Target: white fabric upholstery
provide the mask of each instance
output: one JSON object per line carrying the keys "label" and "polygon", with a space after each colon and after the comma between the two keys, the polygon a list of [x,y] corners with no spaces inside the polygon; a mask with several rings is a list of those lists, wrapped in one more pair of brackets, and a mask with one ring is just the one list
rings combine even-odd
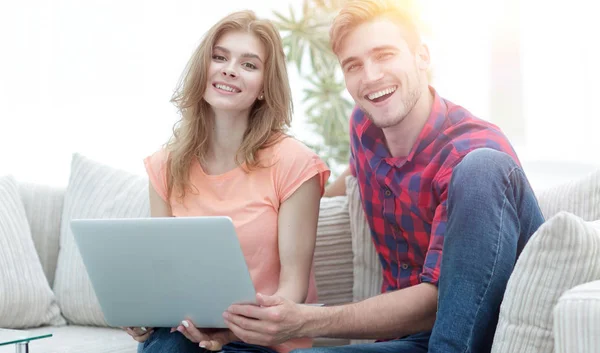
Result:
{"label": "white fabric upholstery", "polygon": [[[63,326],[61,327],[43,327],[27,330],[36,333],[50,333],[54,336],[34,341],[29,342],[30,352],[35,353],[137,353],[137,342],[121,329],[77,326]],[[0,346],[0,353],[14,353],[16,348],[12,345],[10,346]]]}
{"label": "white fabric upholstery", "polygon": [[50,285],[54,285],[53,284],[58,257],[59,247],[60,224],[65,190],[61,188],[56,188],[48,186],[28,183],[20,183],[19,189],[29,223],[34,244],[45,274]]}
{"label": "white fabric upholstery", "polygon": [[354,269],[354,277],[353,296],[355,301],[359,301],[380,294],[381,292],[381,286],[383,278],[381,264],[377,255],[372,239],[370,228],[367,222],[361,202],[360,195],[356,178],[349,175],[346,179],[346,193],[349,205],[349,210],[352,232],[353,261]]}
{"label": "white fabric upholstery", "polygon": [[519,258],[509,281],[501,307],[500,317],[493,344],[492,353],[525,353],[552,352],[554,348],[553,325],[553,310],[560,296],[566,291],[580,284],[600,279],[600,227],[567,212],[560,212],[541,226],[532,237]]}
{"label": "white fabric upholstery", "polygon": [[60,247],[54,285],[54,290],[63,314],[70,324],[107,326],[73,237],[70,227],[70,220],[78,218],[120,218],[149,217],[148,183],[147,179],[96,162],[75,153],[72,162],[70,179],[64,198],[64,209],[61,222]]}
{"label": "white fabric upholstery", "polygon": [[561,296],[554,310],[554,317],[555,349],[557,353],[597,353],[600,349],[600,280],[577,286],[568,291]]}
{"label": "white fabric upholstery", "polygon": [[561,211],[565,211],[581,217],[584,221],[595,221],[600,219],[600,170],[581,178],[573,180],[565,184],[540,191],[536,195],[539,201],[540,207],[546,219],[550,218]]}
{"label": "white fabric upholstery", "polygon": [[34,327],[46,324],[55,325],[61,325],[65,323],[64,319],[60,316],[60,312],[41,265],[32,238],[24,207],[19,194],[16,180],[9,176],[0,177],[0,321],[0,327],[7,328],[21,328]]}
{"label": "white fabric upholstery", "polygon": [[[355,302],[363,300],[377,295],[381,293],[381,286],[383,278],[381,264],[377,255],[372,239],[370,228],[367,222],[362,205],[360,195],[356,178],[349,175],[346,179],[346,192],[351,223],[354,273],[353,298]],[[355,344],[370,343],[374,340],[353,339],[350,343]]]}
{"label": "white fabric upholstery", "polygon": [[325,198],[321,200],[317,234],[317,239],[314,258],[315,274],[319,302],[331,305],[352,302],[353,275],[352,252],[352,241],[350,233],[350,221],[348,211],[347,197],[336,197],[334,198]]}

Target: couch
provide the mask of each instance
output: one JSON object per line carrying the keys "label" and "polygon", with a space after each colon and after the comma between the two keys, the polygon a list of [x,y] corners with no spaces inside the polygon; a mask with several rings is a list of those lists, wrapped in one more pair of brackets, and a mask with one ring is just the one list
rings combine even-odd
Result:
{"label": "couch", "polygon": [[[53,337],[29,343],[32,353],[67,352],[116,353],[136,352],[136,342],[119,329],[107,327],[68,227],[69,220],[76,218],[141,217],[149,215],[147,195],[148,179],[94,161],[76,153],[72,159],[70,180],[65,188],[19,182],[10,176],[0,176],[0,327],[52,333]],[[600,170],[550,189],[536,191],[546,221],[534,235],[517,262],[503,301],[492,352],[557,352],[588,353],[600,351],[600,221]],[[381,282],[381,269],[370,239],[370,231],[365,221],[355,178],[347,177],[347,196],[321,199],[315,260],[315,272],[320,302],[332,305],[361,300],[379,293]],[[334,345],[365,342],[361,340],[317,339],[315,345]],[[15,351],[13,346],[1,346],[0,353]]]}

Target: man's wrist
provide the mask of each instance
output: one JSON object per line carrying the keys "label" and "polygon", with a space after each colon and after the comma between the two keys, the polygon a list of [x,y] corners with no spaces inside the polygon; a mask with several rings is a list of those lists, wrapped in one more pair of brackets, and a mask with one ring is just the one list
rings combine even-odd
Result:
{"label": "man's wrist", "polygon": [[302,306],[300,316],[302,321],[301,327],[298,336],[301,337],[315,338],[324,336],[327,334],[323,331],[327,326],[330,319],[328,312],[331,308],[326,307],[312,306]]}

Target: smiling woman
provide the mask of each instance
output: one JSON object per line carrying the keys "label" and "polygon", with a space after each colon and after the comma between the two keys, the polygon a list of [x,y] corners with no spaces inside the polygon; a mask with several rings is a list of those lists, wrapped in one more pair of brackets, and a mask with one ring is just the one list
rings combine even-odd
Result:
{"label": "smiling woman", "polygon": [[[285,133],[291,122],[292,103],[281,39],[271,22],[257,18],[252,11],[241,11],[230,14],[214,25],[204,36],[188,63],[173,101],[180,111],[181,119],[175,126],[173,135],[163,148],[144,160],[150,183],[149,194],[152,217],[228,216],[232,219],[255,289],[259,293],[299,303],[313,303],[317,300],[315,280],[311,271],[320,201],[330,171],[312,150]],[[185,352],[204,352],[200,347],[216,350],[227,344],[226,351],[287,352],[296,348],[309,347],[312,342],[308,338],[293,339],[266,347],[246,344],[230,330],[196,329],[194,323],[183,318],[178,328],[157,328],[146,331],[128,329],[128,333],[141,343],[140,349],[143,353],[172,351]]]}

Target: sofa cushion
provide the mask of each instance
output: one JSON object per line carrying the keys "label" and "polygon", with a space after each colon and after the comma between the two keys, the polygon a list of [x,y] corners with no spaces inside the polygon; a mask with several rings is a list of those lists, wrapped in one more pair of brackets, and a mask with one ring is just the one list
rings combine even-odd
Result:
{"label": "sofa cushion", "polygon": [[[383,278],[381,264],[373,243],[370,228],[366,219],[362,205],[357,180],[353,175],[346,178],[346,193],[348,200],[348,205],[352,238],[354,276],[353,293],[353,301],[356,302],[375,296],[381,293],[381,286]],[[349,342],[352,344],[360,344],[373,342],[374,340],[354,339]]]}
{"label": "sofa cushion", "polygon": [[65,323],[62,317],[54,295],[48,283],[34,245],[24,207],[20,197],[16,180],[10,176],[0,177],[0,327],[9,328],[21,328],[36,327],[42,325],[61,325]]}
{"label": "sofa cushion", "polygon": [[63,210],[61,222],[60,247],[54,285],[54,289],[61,311],[70,324],[105,326],[107,325],[73,237],[70,227],[70,220],[81,218],[124,218],[149,217],[148,182],[146,178],[117,169],[94,161],[78,154],[74,154],[72,159],[70,180],[65,193]]}
{"label": "sofa cushion", "polygon": [[[120,329],[99,327],[79,326],[73,326],[72,325],[59,327],[42,327],[34,329],[28,331],[41,334],[51,333],[52,337],[36,340],[29,343],[30,351],[34,353],[137,353],[137,343],[127,333]],[[0,346],[0,353],[15,353],[15,346]]]}
{"label": "sofa cushion", "polygon": [[354,278],[353,295],[354,301],[359,301],[377,295],[381,293],[381,286],[383,277],[381,264],[373,243],[370,228],[366,219],[362,205],[357,180],[352,176],[346,177],[346,194],[348,199],[351,229],[352,233],[353,261],[354,269]]}
{"label": "sofa cushion", "polygon": [[577,286],[564,293],[560,298],[554,310],[554,326],[553,331],[555,335],[555,348],[556,352],[587,353],[594,353],[598,352],[600,345],[600,280]]}
{"label": "sofa cushion", "polygon": [[516,352],[525,353],[552,352],[554,347],[553,332],[553,310],[560,296],[566,291],[580,284],[600,279],[600,226],[586,221],[570,213],[561,212],[547,221],[536,231],[521,254],[510,277],[501,307],[499,321],[495,335],[492,353]]}
{"label": "sofa cushion", "polygon": [[569,212],[580,217],[586,221],[594,221],[600,219],[600,169],[586,176],[548,189],[542,190],[536,193],[541,210],[546,219],[550,218],[561,211]]}
{"label": "sofa cushion", "polygon": [[59,249],[60,225],[65,189],[61,188],[44,185],[39,185],[31,183],[19,183],[19,189],[29,224],[31,229],[31,233],[42,267],[50,285],[53,285],[57,262]]}
{"label": "sofa cushion", "polygon": [[346,197],[322,198],[320,205],[315,252],[314,256],[315,274],[319,302],[328,305],[333,305],[353,302],[353,284],[352,239],[350,231],[351,220],[348,213],[348,203]]}

